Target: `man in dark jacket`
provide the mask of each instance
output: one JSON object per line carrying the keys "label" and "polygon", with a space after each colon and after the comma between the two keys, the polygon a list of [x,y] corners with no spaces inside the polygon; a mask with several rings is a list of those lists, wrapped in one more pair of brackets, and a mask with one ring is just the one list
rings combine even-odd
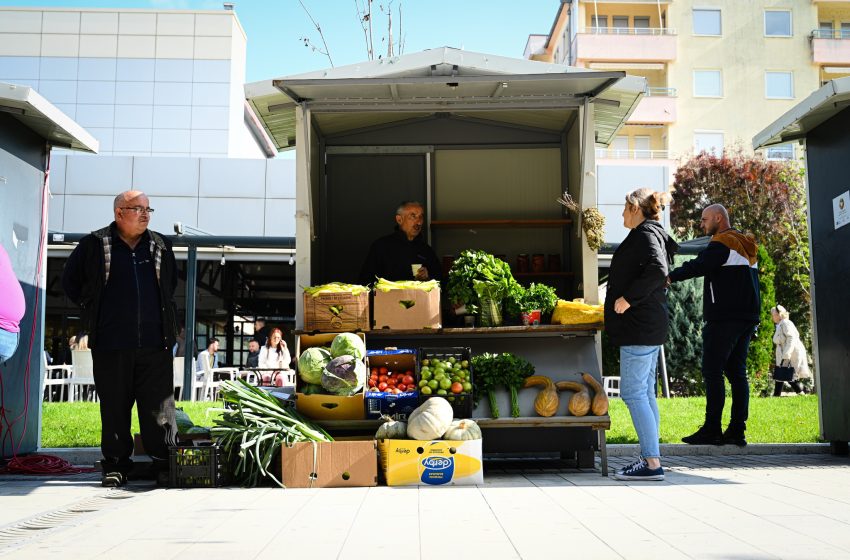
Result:
{"label": "man in dark jacket", "polygon": [[[760,305],[757,254],[757,245],[752,237],[731,228],[728,212],[722,205],[714,204],[704,209],[701,219],[701,226],[706,234],[712,236],[708,246],[695,258],[669,273],[669,281],[676,282],[696,277],[704,277],[703,311],[704,315],[702,372],[706,391],[706,413],[704,425],[695,433],[682,439],[687,444],[723,444],[746,445],[745,432],[748,415],[749,388],[746,370],[746,362],[750,340],[759,321]],[[726,431],[722,433],[721,416],[725,401],[724,373],[730,384],[732,395],[731,419]]]}
{"label": "man in dark jacket", "polygon": [[434,250],[421,238],[424,220],[424,208],[419,202],[406,202],[401,204],[397,210],[395,218],[397,225],[396,231],[375,241],[372,245],[360,273],[359,282],[364,285],[373,283],[379,277],[389,280],[416,280],[425,281],[431,279],[441,280],[442,270]]}
{"label": "man in dark jacket", "polygon": [[63,275],[63,288],[70,299],[81,306],[83,329],[89,332],[89,343],[92,353],[96,389],[100,400],[103,486],[123,486],[132,467],[131,413],[134,402],[138,405],[139,424],[145,450],[152,459],[159,484],[167,480],[169,447],[174,444],[177,431],[173,395],[172,351],[176,338],[176,321],[173,297],[177,282],[176,265],[170,242],[161,235],[148,229],[151,212],[148,197],[140,191],[126,191],[114,199],[114,223],[84,237],[68,259]]}

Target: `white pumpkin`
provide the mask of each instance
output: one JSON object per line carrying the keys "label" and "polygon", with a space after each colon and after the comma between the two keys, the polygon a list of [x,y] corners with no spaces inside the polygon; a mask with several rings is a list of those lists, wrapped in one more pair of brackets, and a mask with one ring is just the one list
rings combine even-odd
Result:
{"label": "white pumpkin", "polygon": [[433,440],[440,439],[449,427],[453,419],[453,409],[448,401],[440,397],[430,397],[408,416],[407,431],[408,436],[417,440]]}
{"label": "white pumpkin", "polygon": [[456,420],[451,423],[448,429],[443,436],[443,439],[448,440],[473,440],[482,438],[480,427],[478,426],[476,422],[470,419],[464,419],[462,420]]}
{"label": "white pumpkin", "polygon": [[407,437],[407,425],[405,422],[397,421],[389,417],[383,417],[384,421],[378,428],[376,434],[376,439],[403,439]]}

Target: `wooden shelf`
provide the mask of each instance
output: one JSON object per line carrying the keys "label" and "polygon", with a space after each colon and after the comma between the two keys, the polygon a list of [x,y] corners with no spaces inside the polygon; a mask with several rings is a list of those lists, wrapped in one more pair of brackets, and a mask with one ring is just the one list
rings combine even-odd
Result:
{"label": "wooden shelf", "polygon": [[409,330],[375,329],[365,332],[367,338],[378,337],[413,338],[444,337],[462,338],[467,337],[490,337],[494,338],[505,337],[553,337],[584,336],[591,337],[597,332],[603,329],[602,323],[583,325],[550,325],[528,326],[519,325],[511,326],[464,328],[452,328]]}
{"label": "wooden shelf", "polygon": [[454,228],[497,228],[504,227],[545,228],[562,227],[572,224],[572,219],[563,218],[565,219],[518,219],[496,220],[434,220],[430,222],[431,227]]}
{"label": "wooden shelf", "polygon": [[570,277],[574,276],[574,272],[562,271],[554,271],[550,272],[546,271],[547,272],[513,272],[513,276],[516,278],[533,277]]}

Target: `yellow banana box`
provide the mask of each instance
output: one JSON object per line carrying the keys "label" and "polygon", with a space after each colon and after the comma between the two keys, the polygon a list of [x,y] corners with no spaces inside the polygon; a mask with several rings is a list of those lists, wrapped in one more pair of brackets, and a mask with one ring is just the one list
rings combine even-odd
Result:
{"label": "yellow banana box", "polygon": [[377,441],[381,464],[387,485],[392,486],[423,485],[431,486],[450,485],[470,485],[483,484],[482,439],[461,441],[438,440],[432,441],[385,439]]}

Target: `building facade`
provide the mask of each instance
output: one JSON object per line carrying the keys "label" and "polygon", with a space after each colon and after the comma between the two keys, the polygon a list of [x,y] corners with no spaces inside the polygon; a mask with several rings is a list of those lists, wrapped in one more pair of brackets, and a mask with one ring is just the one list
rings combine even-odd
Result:
{"label": "building facade", "polygon": [[[600,180],[599,203],[611,226],[620,222],[609,203],[613,197],[622,208],[622,194],[649,176],[667,175],[670,183],[678,160],[697,152],[741,148],[747,151],[751,137],[829,79],[850,74],[850,2],[827,0],[655,0],[562,0],[549,35],[530,36],[525,55],[532,59],[602,70],[620,70],[647,78],[646,94],[612,144],[597,149]],[[795,145],[788,144],[765,149],[767,158],[794,159]],[[607,241],[621,240],[626,230],[610,226]]]}

